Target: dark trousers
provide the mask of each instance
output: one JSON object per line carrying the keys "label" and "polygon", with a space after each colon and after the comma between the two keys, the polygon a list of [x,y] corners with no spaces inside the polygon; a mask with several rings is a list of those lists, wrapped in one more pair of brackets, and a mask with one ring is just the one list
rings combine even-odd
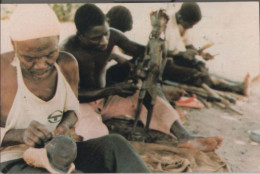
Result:
{"label": "dark trousers", "polygon": [[[198,86],[201,86],[202,83],[206,83],[207,85],[211,86],[213,85],[212,81],[209,76],[208,72],[203,72],[199,70],[197,68],[186,66],[186,64],[182,65],[175,64],[172,60],[167,62],[162,76],[163,80],[168,80],[176,82],[181,83]],[[125,81],[129,76],[130,74],[130,68],[128,67],[121,66],[117,64],[112,66],[107,70],[106,75],[106,82],[107,86],[108,86]]]}
{"label": "dark trousers", "polygon": [[163,77],[164,80],[168,80],[176,82],[181,83],[198,86],[201,86],[202,83],[206,83],[207,85],[212,86],[213,84],[207,72],[202,72],[196,69],[197,68],[192,68],[178,65],[172,61],[168,61],[166,65],[164,70]]}
{"label": "dark trousers", "polygon": [[[121,136],[116,134],[112,134],[98,138],[86,141],[77,143],[77,147],[78,151],[76,160],[74,162],[77,170],[86,173],[146,173],[150,172],[133,147],[129,143],[126,139]],[[45,169],[35,168],[27,165],[23,159],[14,160],[1,163],[1,172],[4,173],[48,173]]]}

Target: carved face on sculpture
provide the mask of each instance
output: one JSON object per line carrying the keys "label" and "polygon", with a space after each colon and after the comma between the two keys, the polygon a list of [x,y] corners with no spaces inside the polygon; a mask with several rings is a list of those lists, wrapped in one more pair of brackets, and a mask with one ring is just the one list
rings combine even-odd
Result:
{"label": "carved face on sculpture", "polygon": [[160,10],[151,12],[150,14],[150,18],[152,27],[151,37],[158,38],[160,38],[161,34],[165,32],[166,26],[168,22],[169,18],[170,17],[166,14],[165,10],[161,9]]}

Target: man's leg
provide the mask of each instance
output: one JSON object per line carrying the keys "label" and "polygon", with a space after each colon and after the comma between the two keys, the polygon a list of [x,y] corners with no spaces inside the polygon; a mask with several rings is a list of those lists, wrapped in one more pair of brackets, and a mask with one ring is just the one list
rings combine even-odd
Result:
{"label": "man's leg", "polygon": [[211,87],[218,90],[228,91],[240,94],[247,96],[248,94],[249,80],[250,76],[248,73],[245,77],[243,82],[237,82],[225,79],[215,75],[211,75],[210,77],[213,83],[211,86],[209,85]]}
{"label": "man's leg", "polygon": [[78,155],[75,161],[76,169],[88,173],[112,173],[110,172],[117,173],[148,173],[149,171],[145,164],[141,159],[138,154],[125,138],[119,135],[113,134],[105,136],[99,138],[93,139],[86,141],[77,143],[78,151]]}
{"label": "man's leg", "polygon": [[1,163],[0,166],[1,169],[1,173],[49,173],[48,171],[42,168],[37,168],[27,165],[25,161],[22,159],[15,159],[17,160],[13,160]]}
{"label": "man's leg", "polygon": [[[137,106],[139,93],[138,92],[132,96],[125,98],[118,96],[110,96],[104,105],[105,105],[101,113],[104,120],[114,117],[118,117],[124,115],[130,116],[133,117],[135,116],[135,111]],[[174,110],[170,104],[160,97],[157,97],[155,103],[154,110],[152,114],[152,120],[151,118],[150,128],[153,129],[157,130],[170,135],[170,128],[173,122],[177,119],[179,119],[178,113]],[[140,119],[144,125],[146,124],[147,110],[143,105],[141,111],[140,115]]]}
{"label": "man's leg", "polygon": [[208,73],[203,73],[199,71],[194,68],[186,67],[177,65],[172,61],[168,61],[164,70],[163,77],[164,80],[169,80],[175,82],[182,83],[190,85],[199,86],[201,86],[202,83],[205,83],[209,85],[210,87],[211,80],[207,74]]}
{"label": "man's leg", "polygon": [[180,120],[176,120],[172,125],[171,130],[170,130],[177,138],[179,142],[178,147],[193,148],[199,149],[203,151],[211,151],[216,149],[221,146],[223,139],[222,137],[204,137],[196,135],[195,135],[186,130],[186,128],[178,121]]}
{"label": "man's leg", "polygon": [[[193,148],[195,148],[204,151],[211,151],[219,147],[222,143],[223,139],[220,137],[204,137],[192,134],[183,126],[179,120],[179,115],[173,107],[166,101],[159,97],[157,97],[152,116],[150,127],[152,129],[158,130],[167,134],[168,134],[172,133],[177,139],[179,143],[178,142],[178,147]],[[141,113],[140,118],[144,124],[146,123],[147,111],[146,112],[144,108]]]}
{"label": "man's leg", "polygon": [[[213,150],[217,148],[221,145],[222,138],[216,137],[205,138],[201,136],[194,135],[187,131],[185,127],[181,124],[179,120],[179,116],[175,109],[165,100],[157,96],[153,112],[152,117],[150,124],[150,129],[157,130],[167,134],[176,136],[176,137],[180,143],[179,146],[182,147],[193,148],[197,148],[204,151],[209,151]],[[135,110],[137,105],[138,93],[134,94],[136,95],[130,97],[124,98],[117,96],[111,96],[107,101],[106,105],[102,111],[102,115],[106,119],[123,115],[128,115],[134,117]],[[146,124],[147,110],[143,105],[140,115],[140,119],[145,126],[145,122]]]}
{"label": "man's leg", "polygon": [[207,84],[211,88],[220,90],[233,92],[244,95],[248,96],[249,75],[249,74],[246,75],[243,82],[239,83],[240,82],[235,82],[230,80],[226,80],[226,79],[216,75],[210,74],[206,72],[203,73],[194,68],[186,67],[177,65],[172,61],[168,61],[165,68],[163,75],[163,79],[172,81],[180,83],[184,83],[190,85],[198,86],[200,87],[203,83]]}

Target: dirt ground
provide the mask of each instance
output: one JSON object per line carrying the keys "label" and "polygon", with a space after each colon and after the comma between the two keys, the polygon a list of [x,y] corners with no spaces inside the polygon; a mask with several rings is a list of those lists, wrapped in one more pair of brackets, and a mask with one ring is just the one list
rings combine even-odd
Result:
{"label": "dirt ground", "polygon": [[215,107],[202,109],[184,109],[187,113],[184,118],[184,124],[187,128],[189,130],[197,134],[205,136],[222,136],[224,139],[222,146],[215,152],[220,155],[223,160],[228,164],[232,172],[260,172],[260,154],[259,152],[260,144],[250,140],[249,136],[251,130],[260,129],[260,108],[259,110],[260,102],[260,79],[257,81],[251,84],[251,91],[249,97],[242,100],[238,101],[235,107],[244,113],[243,115],[239,115],[235,113]]}

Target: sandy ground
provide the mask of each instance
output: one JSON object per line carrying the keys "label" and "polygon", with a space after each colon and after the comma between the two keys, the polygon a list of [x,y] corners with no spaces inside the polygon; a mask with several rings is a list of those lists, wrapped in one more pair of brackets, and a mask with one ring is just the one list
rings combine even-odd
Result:
{"label": "sandy ground", "polygon": [[187,113],[184,124],[187,128],[189,130],[197,134],[205,136],[222,136],[224,139],[222,146],[216,151],[226,163],[230,166],[231,172],[260,172],[260,155],[259,151],[260,147],[260,144],[250,140],[249,136],[251,130],[260,129],[260,81],[252,85],[253,88],[249,97],[242,100],[238,101],[235,107],[244,113],[242,116],[232,112],[215,107],[209,109],[205,109],[195,110],[196,109],[189,110],[185,109]]}

